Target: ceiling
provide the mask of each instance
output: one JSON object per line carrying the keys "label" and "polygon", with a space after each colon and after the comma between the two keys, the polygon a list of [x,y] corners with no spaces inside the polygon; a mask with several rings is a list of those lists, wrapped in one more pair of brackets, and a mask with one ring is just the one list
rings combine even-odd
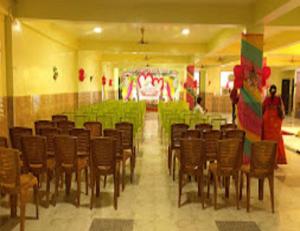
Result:
{"label": "ceiling", "polygon": [[[145,23],[144,24],[138,23],[107,23],[85,22],[77,22],[56,20],[49,20],[42,23],[48,23],[52,25],[71,34],[79,40],[94,40],[106,42],[138,42],[141,38],[141,28],[143,27],[145,31],[144,34],[146,42],[153,43],[206,43],[223,30],[230,28],[239,28],[236,26],[219,26],[201,25],[191,24],[193,25],[179,24]],[[102,27],[102,34],[97,34],[92,31],[96,27]],[[185,28],[190,29],[190,34],[187,36],[181,34],[181,31]]]}

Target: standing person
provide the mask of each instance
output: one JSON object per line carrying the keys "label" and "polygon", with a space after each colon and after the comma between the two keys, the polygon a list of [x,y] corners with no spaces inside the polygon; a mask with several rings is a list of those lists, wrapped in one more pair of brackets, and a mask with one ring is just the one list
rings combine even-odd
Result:
{"label": "standing person", "polygon": [[202,99],[199,95],[196,100],[196,104],[194,108],[194,112],[200,112],[201,114],[205,114],[206,110],[201,106],[201,103]]}
{"label": "standing person", "polygon": [[238,102],[239,98],[237,89],[235,88],[233,88],[230,93],[230,98],[232,105],[232,123],[235,124],[236,114],[236,106]]}
{"label": "standing person", "polygon": [[280,97],[275,95],[277,90],[276,85],[272,85],[269,90],[270,96],[266,97],[263,103],[263,140],[269,140],[276,141],[277,143],[277,164],[287,164],[283,139],[281,130],[282,122],[284,118],[284,109],[282,101]]}

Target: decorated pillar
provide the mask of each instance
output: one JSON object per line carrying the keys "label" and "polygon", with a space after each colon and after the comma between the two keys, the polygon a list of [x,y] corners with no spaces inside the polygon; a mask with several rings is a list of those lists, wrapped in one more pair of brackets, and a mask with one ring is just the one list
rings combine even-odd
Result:
{"label": "decorated pillar", "polygon": [[244,147],[244,161],[248,163],[251,152],[251,143],[257,141],[261,140],[262,134],[262,89],[263,57],[263,34],[243,34],[241,44],[241,65],[235,66],[234,70],[235,76],[234,84],[236,88],[240,88],[240,96],[237,108],[238,127],[246,132]]}
{"label": "decorated pillar", "polygon": [[192,110],[194,107],[195,99],[196,95],[195,90],[194,73],[195,68],[194,65],[191,65],[187,66],[187,76],[185,84],[186,94],[186,101],[189,105],[190,110]]}

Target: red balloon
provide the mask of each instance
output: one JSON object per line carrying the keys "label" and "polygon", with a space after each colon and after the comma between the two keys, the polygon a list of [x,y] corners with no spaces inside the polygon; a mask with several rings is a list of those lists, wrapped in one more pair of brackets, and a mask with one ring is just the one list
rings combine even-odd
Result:
{"label": "red balloon", "polygon": [[79,71],[79,79],[80,81],[84,81],[85,77],[85,73],[83,68],[80,68]]}
{"label": "red balloon", "polygon": [[113,81],[111,80],[113,79],[109,79],[109,86],[112,86]]}
{"label": "red balloon", "polygon": [[236,65],[234,68],[234,76],[237,78],[243,78],[243,67],[240,65]]}
{"label": "red balloon", "polygon": [[102,76],[102,84],[103,86],[106,85],[106,77],[104,76]]}
{"label": "red balloon", "polygon": [[271,68],[267,66],[264,66],[262,70],[264,80],[265,79],[266,80],[270,77],[271,73]]}

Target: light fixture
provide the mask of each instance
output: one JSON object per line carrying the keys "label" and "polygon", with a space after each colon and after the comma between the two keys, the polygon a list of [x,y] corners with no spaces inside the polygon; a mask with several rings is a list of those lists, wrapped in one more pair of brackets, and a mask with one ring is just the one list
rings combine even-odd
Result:
{"label": "light fixture", "polygon": [[22,28],[20,21],[18,19],[14,19],[12,23],[12,27],[13,31],[18,32],[19,32],[23,29]]}
{"label": "light fixture", "polygon": [[102,28],[100,27],[96,27],[92,30],[96,33],[101,33],[102,32]]}
{"label": "light fixture", "polygon": [[185,28],[181,31],[182,35],[189,35],[190,34],[190,30],[187,28]]}

